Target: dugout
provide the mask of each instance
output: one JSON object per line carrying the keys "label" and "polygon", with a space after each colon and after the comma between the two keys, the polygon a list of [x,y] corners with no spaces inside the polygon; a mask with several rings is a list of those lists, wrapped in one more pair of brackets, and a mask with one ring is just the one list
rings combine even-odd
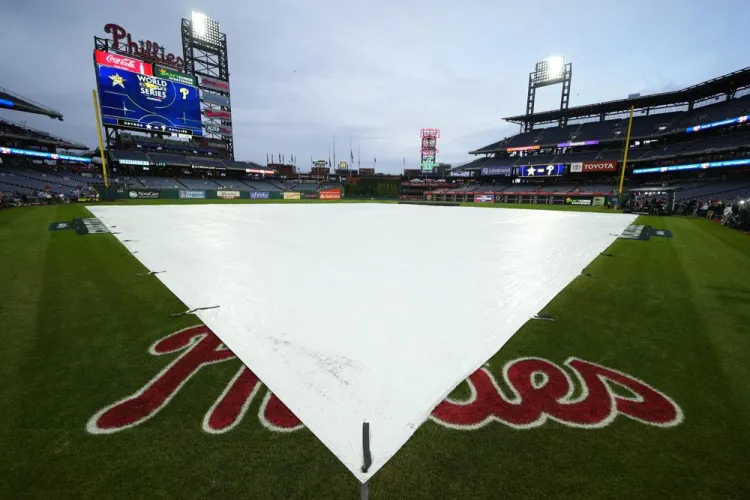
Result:
{"label": "dugout", "polygon": [[623,202],[623,211],[626,213],[633,213],[657,215],[672,215],[675,205],[675,196],[676,192],[679,188],[675,187],[653,186],[645,186],[627,190]]}

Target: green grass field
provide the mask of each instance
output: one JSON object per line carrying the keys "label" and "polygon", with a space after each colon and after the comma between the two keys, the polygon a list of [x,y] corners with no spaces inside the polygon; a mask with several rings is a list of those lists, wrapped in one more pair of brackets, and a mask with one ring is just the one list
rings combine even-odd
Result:
{"label": "green grass field", "polygon": [[[543,310],[556,321],[530,321],[488,362],[488,369],[507,394],[502,366],[520,358],[541,358],[562,367],[571,356],[627,374],[668,396],[684,414],[680,424],[660,426],[619,415],[597,428],[570,425],[562,419],[523,429],[496,420],[473,430],[449,428],[432,420],[427,422],[371,482],[371,499],[750,499],[750,237],[707,221],[676,217],[642,217],[638,223],[672,231],[674,238],[653,238],[648,241],[618,240],[600,257]],[[162,498],[335,499],[358,498],[358,482],[309,431],[272,432],[258,418],[266,388],[256,395],[234,429],[219,435],[203,431],[204,418],[242,365],[234,358],[200,368],[152,419],[112,435],[87,433],[87,423],[98,411],[141,389],[181,354],[150,355],[149,347],[160,339],[197,322],[193,316],[169,317],[186,308],[153,277],[137,275],[145,270],[112,235],[77,235],[71,231],[47,232],[50,223],[89,215],[81,205],[61,205],[0,211],[0,444],[0,499]],[[608,399],[593,399],[594,380],[585,395],[581,381],[570,368],[564,368],[572,380],[573,397],[593,402],[574,416],[587,421],[610,404]],[[464,382],[454,392],[455,399],[469,398],[469,386]],[[614,394],[633,399],[633,393],[612,384]]]}

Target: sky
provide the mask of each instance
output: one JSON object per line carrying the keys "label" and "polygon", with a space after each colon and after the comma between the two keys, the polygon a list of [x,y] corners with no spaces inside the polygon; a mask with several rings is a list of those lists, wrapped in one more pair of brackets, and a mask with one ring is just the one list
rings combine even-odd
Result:
{"label": "sky", "polygon": [[[308,170],[309,160],[327,159],[332,137],[336,136],[336,160],[348,159],[350,136],[355,152],[359,144],[362,168],[372,166],[376,157],[378,171],[401,172],[404,157],[408,169],[419,164],[420,128],[440,128],[438,161],[456,164],[470,160],[469,151],[517,133],[519,126],[506,123],[501,118],[524,113],[528,76],[537,61],[552,55],[562,55],[574,65],[570,106],[681,88],[749,66],[746,50],[746,20],[750,18],[750,2],[742,0],[686,0],[597,0],[504,2],[495,0],[466,0],[462,2],[410,0],[384,0],[365,2],[283,0],[256,2],[193,0],[106,2],[99,1],[3,0],[0,9],[0,85],[64,113],[65,121],[1,110],[0,116],[96,147],[97,140],[91,91],[96,84],[92,60],[93,36],[109,36],[102,30],[106,23],[120,24],[137,39],[153,40],[181,56],[180,19],[195,9],[220,22],[221,31],[227,35],[236,159],[264,163],[268,154],[296,155],[302,171]],[[544,88],[537,93],[536,111],[559,107],[560,86]]]}

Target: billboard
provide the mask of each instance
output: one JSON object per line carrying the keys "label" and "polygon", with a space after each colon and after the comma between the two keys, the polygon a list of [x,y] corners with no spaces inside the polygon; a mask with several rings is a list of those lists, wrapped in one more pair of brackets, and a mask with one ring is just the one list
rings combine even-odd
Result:
{"label": "billboard", "polygon": [[225,137],[231,137],[232,135],[232,126],[220,125],[219,128],[219,134],[220,134]]}
{"label": "billboard", "polygon": [[578,141],[572,142],[558,143],[557,146],[558,148],[567,147],[571,147],[591,145],[595,145],[599,144],[599,140],[589,140],[585,141]]}
{"label": "billboard", "polygon": [[197,80],[195,76],[180,72],[173,69],[157,65],[153,66],[154,75],[174,82],[192,86],[197,86]]}
{"label": "billboard", "polygon": [[250,199],[269,199],[270,197],[270,193],[268,192],[252,191],[250,193]]}
{"label": "billboard", "polygon": [[179,199],[205,199],[206,195],[205,191],[201,190],[179,190]]}
{"label": "billboard", "polygon": [[493,202],[494,200],[494,195],[475,195],[474,198],[474,202]]}
{"label": "billboard", "polygon": [[493,167],[485,167],[481,168],[480,173],[481,176],[496,176],[494,175],[508,176],[512,175],[512,170],[513,170],[512,166],[497,166]]}
{"label": "billboard", "polygon": [[86,157],[74,156],[56,153],[49,153],[41,151],[37,151],[5,147],[0,147],[0,154],[11,155],[16,155],[36,157],[54,160],[63,160],[87,163],[91,163],[91,159]]}
{"label": "billboard", "polygon": [[105,126],[127,128],[151,132],[179,133],[198,136],[202,135],[199,94],[196,87],[175,82],[161,78],[137,73],[103,65],[98,65],[97,70],[98,83],[103,122]]}
{"label": "billboard", "polygon": [[348,165],[346,161],[339,161],[338,164],[338,169],[341,170],[346,170],[348,169]]}
{"label": "billboard", "polygon": [[513,152],[530,151],[539,150],[541,146],[537,145],[532,145],[528,146],[524,146],[512,147],[506,148],[506,152]]}
{"label": "billboard", "polygon": [[128,194],[129,198],[134,199],[159,199],[159,191],[135,191],[131,190]]}
{"label": "billboard", "polygon": [[214,93],[206,91],[200,91],[204,102],[228,108],[230,108],[230,101],[229,97]]}
{"label": "billboard", "polygon": [[[614,172],[618,170],[618,161],[596,161],[594,162],[582,162],[581,169],[582,173],[591,172]],[[573,172],[572,167],[570,172]]]}
{"label": "billboard", "polygon": [[750,159],[739,159],[737,160],[731,160],[710,162],[689,164],[669,166],[634,169],[632,173],[637,174],[663,172],[668,172],[690,170],[694,170],[714,168],[721,168],[743,166],[750,165]]}
{"label": "billboard", "polygon": [[319,193],[319,199],[324,200],[341,200],[341,191],[338,189],[329,189],[327,190],[321,190]]}
{"label": "billboard", "polygon": [[229,191],[225,191],[227,190],[221,191],[221,190],[216,192],[218,198],[227,199],[239,199],[240,197],[240,191],[231,190]]}
{"label": "billboard", "polygon": [[204,109],[204,116],[208,118],[215,118],[227,121],[231,121],[231,113],[232,112],[228,111],[209,109]]}
{"label": "billboard", "polygon": [[94,51],[95,63],[98,65],[102,65],[136,73],[144,75],[153,76],[153,69],[152,64],[117,54],[96,50]]}
{"label": "billboard", "polygon": [[229,93],[230,89],[229,82],[222,80],[205,76],[200,76],[200,85],[201,87],[218,91]]}
{"label": "billboard", "polygon": [[592,198],[570,197],[566,197],[564,201],[565,204],[567,205],[592,206]]}
{"label": "billboard", "polygon": [[539,165],[524,165],[519,167],[519,176],[524,177],[539,177],[558,176],[562,176],[564,172],[564,164],[558,163],[559,164]]}
{"label": "billboard", "polygon": [[284,192],[283,195],[283,199],[286,200],[297,200],[301,199],[301,196],[299,192]]}
{"label": "billboard", "polygon": [[575,163],[571,163],[570,170],[571,173],[581,173],[583,170],[583,163],[581,162],[573,162]]}
{"label": "billboard", "polygon": [[705,124],[697,125],[690,127],[685,130],[688,134],[690,132],[695,132],[712,128],[724,126],[732,124],[744,123],[748,121],[748,115],[740,116],[719,121]]}

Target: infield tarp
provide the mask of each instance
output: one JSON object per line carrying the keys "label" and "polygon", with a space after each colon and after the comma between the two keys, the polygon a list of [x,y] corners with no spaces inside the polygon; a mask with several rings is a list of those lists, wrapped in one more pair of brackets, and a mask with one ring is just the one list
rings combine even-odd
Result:
{"label": "infield tarp", "polygon": [[[496,353],[521,326],[540,311],[636,218],[630,215],[499,209],[482,209],[375,204],[339,205],[278,205],[92,206],[87,208],[109,226],[117,226],[117,236],[150,271],[166,271],[155,276],[190,308],[221,306],[196,313],[249,368],[276,394],[361,482],[370,478],[393,456],[452,389]],[[362,422],[370,422],[372,466],[363,474]],[[307,264],[326,259],[336,254],[338,270]],[[445,255],[460,263],[460,272],[444,274]]]}

